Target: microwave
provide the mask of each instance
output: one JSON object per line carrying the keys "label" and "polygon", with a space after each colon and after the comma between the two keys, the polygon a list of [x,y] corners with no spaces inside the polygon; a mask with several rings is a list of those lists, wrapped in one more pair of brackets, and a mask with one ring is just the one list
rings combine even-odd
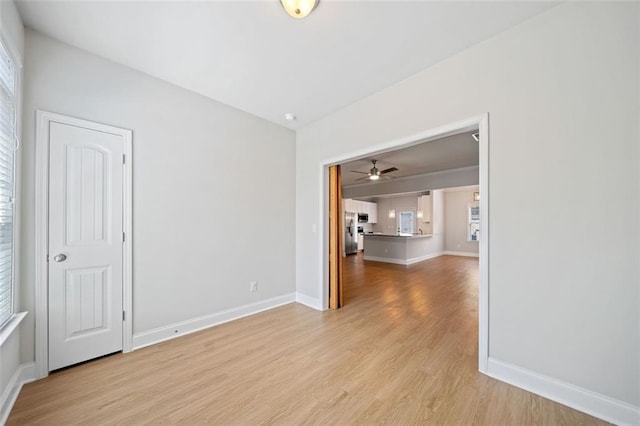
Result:
{"label": "microwave", "polygon": [[358,222],[361,223],[367,223],[369,219],[368,214],[364,213],[358,213]]}

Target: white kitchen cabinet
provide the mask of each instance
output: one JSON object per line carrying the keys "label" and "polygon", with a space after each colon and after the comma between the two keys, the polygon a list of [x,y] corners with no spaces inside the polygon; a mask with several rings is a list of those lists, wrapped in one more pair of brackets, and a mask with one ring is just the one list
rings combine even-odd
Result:
{"label": "white kitchen cabinet", "polygon": [[369,218],[368,223],[377,223],[377,205],[376,203],[361,201],[350,199],[343,199],[344,212],[363,213],[368,214]]}
{"label": "white kitchen cabinet", "polygon": [[377,207],[377,203],[368,203],[369,205],[369,218],[368,223],[373,224],[377,223],[378,212]]}
{"label": "white kitchen cabinet", "polygon": [[360,208],[359,212],[365,214],[369,215],[369,205],[370,203],[362,201],[361,203],[360,201]]}
{"label": "white kitchen cabinet", "polygon": [[418,218],[418,221],[424,223],[431,223],[432,217],[432,199],[431,195],[424,195],[418,198],[418,210],[422,212],[422,218]]}
{"label": "white kitchen cabinet", "polygon": [[354,209],[354,200],[350,199],[343,199],[343,203],[344,211],[347,212],[356,212]]}
{"label": "white kitchen cabinet", "polygon": [[359,234],[358,237],[358,242],[357,247],[358,251],[363,251],[364,249],[364,236],[361,234]]}
{"label": "white kitchen cabinet", "polygon": [[354,205],[354,212],[358,213],[362,213],[364,212],[363,207],[363,203],[364,202],[355,200],[353,201]]}

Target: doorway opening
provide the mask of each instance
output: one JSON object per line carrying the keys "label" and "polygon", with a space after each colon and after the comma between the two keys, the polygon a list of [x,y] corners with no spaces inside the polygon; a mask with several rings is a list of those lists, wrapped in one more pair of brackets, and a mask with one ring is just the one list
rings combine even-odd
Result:
{"label": "doorway opening", "polygon": [[[473,221],[467,224],[472,240],[471,244],[476,244],[479,258],[477,298],[478,326],[478,359],[479,371],[486,372],[488,359],[488,293],[489,287],[488,264],[488,242],[489,238],[488,215],[489,194],[488,181],[488,113],[479,116],[426,131],[364,150],[346,154],[322,163],[323,176],[327,176],[328,167],[339,165],[346,171],[350,165],[360,165],[354,169],[361,176],[351,180],[353,186],[349,187],[350,177],[343,171],[344,198],[359,201],[358,208],[364,211],[369,218],[368,223],[357,223],[364,234],[364,253],[357,254],[355,258],[342,258],[350,261],[369,260],[408,265],[445,254],[443,249],[432,253],[422,251],[417,241],[425,242],[434,235],[433,227],[437,222],[432,216],[442,208],[445,192],[452,188],[471,187],[470,211],[465,207],[464,213],[474,212]],[[410,173],[392,163],[378,160],[385,157],[390,158],[403,150],[412,151],[425,147],[433,148],[457,137],[467,137],[477,145],[475,166],[460,164],[420,173]],[[330,238],[325,234],[321,252],[324,275],[322,294],[325,310],[328,306],[329,286],[327,243]],[[328,181],[324,178],[321,195],[326,208],[330,195]],[[352,213],[351,218],[358,218],[360,211],[354,211],[354,206],[345,202],[344,214]],[[376,196],[367,195],[365,190],[376,186],[385,190]],[[413,205],[407,206],[401,202],[393,203],[401,198],[416,200]],[[409,187],[421,180],[430,182],[420,187]],[[343,291],[343,283],[332,283],[331,287]],[[476,174],[475,182],[460,177]],[[327,223],[327,215],[323,214],[323,226]],[[343,248],[352,247],[357,245],[344,243]],[[367,233],[380,233],[369,238]],[[455,151],[451,157],[457,158]],[[395,174],[396,178],[386,178]]]}

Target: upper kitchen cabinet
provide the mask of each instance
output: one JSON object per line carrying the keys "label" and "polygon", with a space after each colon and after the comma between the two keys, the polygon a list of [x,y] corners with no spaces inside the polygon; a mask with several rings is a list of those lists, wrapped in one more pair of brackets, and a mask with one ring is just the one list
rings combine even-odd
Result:
{"label": "upper kitchen cabinet", "polygon": [[369,209],[369,223],[378,223],[378,204],[374,203],[368,203],[370,204]]}
{"label": "upper kitchen cabinet", "polygon": [[367,223],[377,223],[377,204],[375,203],[355,200],[349,199],[343,199],[343,206],[345,212],[362,213],[368,214],[369,219]]}
{"label": "upper kitchen cabinet", "polygon": [[355,201],[351,199],[343,199],[343,207],[345,212],[354,212],[355,214],[356,210],[354,209],[354,205]]}
{"label": "upper kitchen cabinet", "polygon": [[424,223],[431,223],[432,219],[432,209],[433,211],[432,202],[432,197],[429,193],[429,195],[425,195],[418,197],[418,221]]}
{"label": "upper kitchen cabinet", "polygon": [[369,206],[369,212],[368,210],[369,218],[368,223],[374,224],[377,223],[378,212],[377,203],[367,203]]}
{"label": "upper kitchen cabinet", "polygon": [[368,219],[367,223],[374,224],[372,223],[377,223],[377,204],[370,202],[360,201],[359,204],[360,209],[359,212],[361,213],[365,213],[368,215]]}

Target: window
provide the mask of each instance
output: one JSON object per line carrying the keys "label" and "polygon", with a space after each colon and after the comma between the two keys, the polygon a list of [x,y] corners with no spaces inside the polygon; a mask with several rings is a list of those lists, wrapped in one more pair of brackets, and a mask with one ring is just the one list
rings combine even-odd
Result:
{"label": "window", "polygon": [[14,223],[14,178],[15,172],[14,163],[15,151],[17,147],[17,120],[16,67],[4,44],[0,43],[0,327],[9,320],[14,312]]}
{"label": "window", "polygon": [[479,208],[478,204],[468,205],[468,241],[479,241],[480,235],[480,225]]}
{"label": "window", "polygon": [[399,234],[413,234],[414,230],[414,211],[403,211],[399,213],[398,224]]}

